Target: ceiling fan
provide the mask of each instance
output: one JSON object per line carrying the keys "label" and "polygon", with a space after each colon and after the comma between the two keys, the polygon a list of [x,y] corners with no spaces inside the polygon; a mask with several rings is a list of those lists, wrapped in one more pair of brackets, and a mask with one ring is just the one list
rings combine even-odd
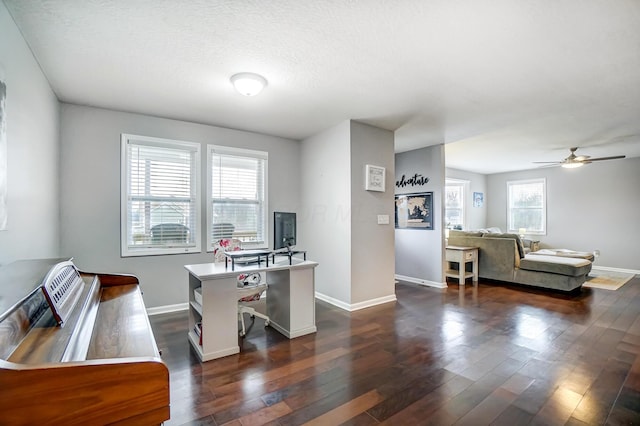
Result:
{"label": "ceiling fan", "polygon": [[622,155],[606,157],[592,158],[589,156],[584,155],[576,156],[575,153],[578,148],[573,146],[570,150],[570,155],[561,161],[549,162],[542,162],[538,161],[533,163],[547,164],[550,166],[554,166],[559,165],[565,168],[575,168],[596,161],[619,159],[625,158],[625,155]]}

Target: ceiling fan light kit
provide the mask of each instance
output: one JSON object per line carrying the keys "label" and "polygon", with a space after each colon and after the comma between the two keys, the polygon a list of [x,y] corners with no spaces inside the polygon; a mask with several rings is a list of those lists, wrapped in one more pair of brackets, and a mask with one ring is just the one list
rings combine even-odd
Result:
{"label": "ceiling fan light kit", "polygon": [[561,167],[566,168],[577,168],[582,166],[586,163],[582,162],[569,162],[561,165]]}
{"label": "ceiling fan light kit", "polygon": [[570,155],[561,161],[549,162],[533,162],[540,164],[546,164],[549,166],[555,166],[559,165],[564,168],[577,168],[583,166],[583,165],[592,163],[593,161],[597,161],[617,159],[622,159],[626,157],[625,155],[612,156],[608,157],[591,158],[591,157],[586,155],[576,156],[575,152],[578,148],[573,146],[570,150]]}

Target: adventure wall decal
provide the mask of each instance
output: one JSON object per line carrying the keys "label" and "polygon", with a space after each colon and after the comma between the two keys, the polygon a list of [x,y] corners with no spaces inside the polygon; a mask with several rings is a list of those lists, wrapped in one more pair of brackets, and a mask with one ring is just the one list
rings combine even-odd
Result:
{"label": "adventure wall decal", "polygon": [[395,185],[399,188],[402,188],[409,185],[412,186],[418,186],[427,184],[429,181],[429,177],[424,177],[420,174],[416,173],[411,177],[407,179],[405,175],[403,174],[400,180],[396,181]]}

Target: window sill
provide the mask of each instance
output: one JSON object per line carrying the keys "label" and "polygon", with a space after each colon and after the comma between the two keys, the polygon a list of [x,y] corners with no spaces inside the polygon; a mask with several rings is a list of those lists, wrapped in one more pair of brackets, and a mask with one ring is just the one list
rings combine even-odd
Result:
{"label": "window sill", "polygon": [[141,249],[126,249],[121,252],[121,257],[130,257],[153,256],[169,255],[182,254],[186,254],[201,253],[202,251],[200,247],[170,247],[172,248],[152,249],[147,248]]}

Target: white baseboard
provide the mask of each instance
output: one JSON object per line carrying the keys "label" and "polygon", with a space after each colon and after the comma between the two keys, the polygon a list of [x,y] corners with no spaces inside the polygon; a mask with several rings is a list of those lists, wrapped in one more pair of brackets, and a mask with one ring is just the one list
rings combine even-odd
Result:
{"label": "white baseboard", "polygon": [[315,296],[316,298],[333,305],[341,309],[348,311],[350,311],[350,304],[348,304],[337,299],[328,296],[318,292],[315,292]]}
{"label": "white baseboard", "polygon": [[351,312],[386,303],[391,302],[395,302],[397,299],[395,294],[390,295],[353,304],[346,303],[342,301],[323,294],[316,291],[315,297],[323,301],[333,305],[341,309]]}
{"label": "white baseboard", "polygon": [[296,338],[305,335],[315,333],[317,332],[317,328],[315,325],[310,327],[305,328],[292,331],[288,331],[283,327],[276,323],[271,320],[269,326],[275,329],[279,332],[285,336],[290,339]]}
{"label": "white baseboard", "polygon": [[400,280],[418,284],[442,289],[447,287],[446,281],[441,283],[422,279],[411,277],[396,274],[395,277],[398,280]]}
{"label": "white baseboard", "polygon": [[592,269],[606,271],[616,272],[633,274],[637,275],[640,274],[640,270],[636,270],[619,268],[610,267],[602,266],[592,266]]}
{"label": "white baseboard", "polygon": [[181,303],[179,304],[167,305],[163,306],[148,308],[147,311],[147,315],[152,316],[150,315],[155,315],[174,312],[183,311],[188,309],[188,303]]}

